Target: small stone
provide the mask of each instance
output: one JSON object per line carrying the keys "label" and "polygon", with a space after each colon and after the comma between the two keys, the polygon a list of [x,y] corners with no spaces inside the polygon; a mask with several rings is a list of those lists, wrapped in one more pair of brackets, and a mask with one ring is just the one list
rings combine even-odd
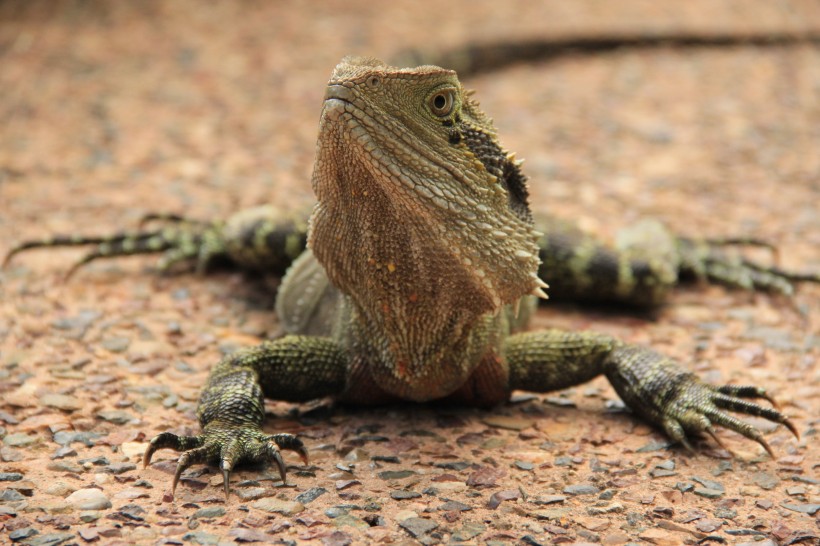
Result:
{"label": "small stone", "polygon": [[603,514],[621,513],[625,511],[625,507],[619,503],[613,503],[604,507],[596,506],[592,506],[587,508],[587,513],[592,516],[605,515]]}
{"label": "small stone", "polygon": [[795,512],[808,514],[813,516],[820,511],[820,504],[807,503],[803,504],[797,504],[782,502],[780,505],[784,508]]}
{"label": "small stone", "polygon": [[681,537],[672,533],[667,532],[661,529],[653,528],[652,529],[648,529],[638,536],[645,541],[661,546],[674,546],[682,543]]}
{"label": "small stone", "polygon": [[95,488],[79,489],[64,499],[78,510],[101,510],[111,508],[112,504],[108,498],[101,490]]}
{"label": "small stone", "polygon": [[135,420],[135,417],[126,411],[118,410],[105,410],[97,413],[96,416],[103,420],[114,424],[123,425]]}
{"label": "small stone", "polygon": [[325,510],[324,514],[330,518],[333,519],[340,517],[349,513],[349,509],[342,506],[334,506]]}
{"label": "small stone", "polygon": [[396,456],[380,455],[375,455],[371,457],[371,461],[378,462],[383,462],[387,463],[398,464],[401,462],[400,458]]}
{"label": "small stone", "polygon": [[123,336],[111,336],[113,337],[108,337],[102,340],[101,345],[109,351],[117,353],[123,352],[128,349],[131,342],[130,338]]}
{"label": "small stone", "polygon": [[75,535],[72,533],[52,533],[45,535],[39,535],[31,539],[26,542],[27,546],[57,546],[75,539]]}
{"label": "small stone", "polygon": [[102,436],[100,433],[89,431],[84,432],[66,431],[60,431],[54,434],[53,441],[60,445],[66,446],[76,442],[82,443],[87,447],[92,447],[95,445],[95,441]]}
{"label": "small stone", "polygon": [[521,470],[530,471],[534,469],[534,464],[529,462],[523,461],[516,461],[513,463],[515,467]]}
{"label": "small stone", "polygon": [[472,507],[466,504],[454,500],[450,500],[438,507],[438,510],[443,511],[456,511],[460,512],[465,511],[469,511],[473,509]]}
{"label": "small stone", "polygon": [[412,491],[404,490],[395,490],[390,493],[391,498],[398,500],[406,500],[410,499],[419,498],[422,496],[420,493]]}
{"label": "small stone", "polygon": [[47,469],[56,472],[65,472],[77,474],[81,474],[86,470],[83,466],[71,461],[56,461],[47,465]]}
{"label": "small stone", "polygon": [[697,487],[694,489],[694,493],[700,496],[707,498],[717,498],[721,497],[724,493],[723,491],[706,487]]}
{"label": "small stone", "polygon": [[361,485],[361,481],[353,479],[355,480],[337,480],[335,483],[335,487],[337,491],[341,491],[357,485]]}
{"label": "small stone", "polygon": [[585,495],[596,494],[600,492],[600,490],[598,487],[591,485],[580,484],[578,485],[574,485],[568,486],[563,489],[563,493],[576,496],[581,495]]}
{"label": "small stone", "polygon": [[500,415],[492,415],[482,419],[482,422],[492,427],[510,430],[519,431],[532,427],[535,421],[529,419],[525,419]]}
{"label": "small stone", "polygon": [[138,458],[141,459],[148,445],[146,442],[124,442],[120,445],[120,449],[124,456],[130,459]]}
{"label": "small stone", "polygon": [[327,492],[326,488],[318,487],[314,487],[297,496],[295,500],[303,504],[307,504],[311,502]]}
{"label": "small stone", "polygon": [[479,468],[469,476],[466,482],[467,486],[478,488],[495,486],[497,481],[506,475],[506,471],[500,468],[496,468],[489,466],[485,466]]}
{"label": "small stone", "polygon": [[771,490],[775,488],[780,482],[779,478],[775,475],[765,472],[757,472],[752,475],[752,482],[759,487],[765,490]]}
{"label": "small stone", "polygon": [[698,531],[705,533],[710,533],[715,531],[721,527],[723,523],[721,520],[708,518],[703,518],[695,521],[695,526]]}
{"label": "small stone", "polygon": [[103,512],[99,511],[82,511],[80,515],[80,521],[84,523],[92,523],[98,520],[102,517]]}
{"label": "small stone", "polygon": [[547,505],[565,502],[564,501],[568,498],[564,495],[545,495],[543,496],[539,496],[531,501],[535,504]]}
{"label": "small stone", "polygon": [[77,490],[77,488],[64,482],[60,481],[56,481],[48,485],[44,490],[45,493],[49,495],[54,496],[64,497],[72,493]]}
{"label": "small stone", "polygon": [[37,530],[31,527],[20,528],[9,533],[8,538],[13,542],[17,542],[21,541],[38,534]]}
{"label": "small stone", "polygon": [[23,479],[23,474],[15,472],[0,472],[0,481],[19,481]]}
{"label": "small stone", "polygon": [[114,463],[110,464],[103,469],[104,472],[117,475],[134,470],[138,467],[133,463],[127,462],[123,462],[121,463]]}
{"label": "small stone", "polygon": [[706,488],[713,489],[721,492],[725,492],[725,488],[721,483],[711,480],[701,478],[697,477],[693,477],[692,479]]}
{"label": "small stone", "polygon": [[371,526],[367,522],[362,519],[349,514],[344,514],[332,520],[333,525],[337,527],[342,527],[346,526],[361,529],[367,529]]}
{"label": "small stone", "polygon": [[60,459],[68,457],[72,457],[77,456],[77,451],[69,446],[63,446],[58,448],[51,457],[53,459]]}
{"label": "small stone", "polygon": [[482,533],[487,529],[485,525],[473,522],[465,522],[462,527],[454,532],[451,537],[452,541],[457,542],[465,542],[473,539]]}
{"label": "small stone", "polygon": [[219,543],[219,538],[217,535],[211,534],[201,531],[196,531],[194,532],[190,532],[183,535],[182,540],[188,542],[205,546],[210,545],[215,545]]}
{"label": "small stone", "polygon": [[790,486],[786,488],[786,493],[790,496],[802,496],[806,495],[807,491],[806,487],[802,486]]}
{"label": "small stone", "polygon": [[490,498],[488,502],[488,508],[495,510],[500,506],[503,501],[514,500],[519,499],[521,496],[520,491],[516,489],[512,490],[505,490],[494,493]]}
{"label": "small stone", "polygon": [[379,473],[378,477],[384,480],[395,480],[407,478],[418,474],[414,471],[410,470],[404,470],[394,471],[390,471],[384,471]]}
{"label": "small stone", "polygon": [[271,536],[263,532],[257,530],[237,527],[230,530],[228,534],[234,538],[235,542],[244,543],[251,543],[256,542],[271,543]]}
{"label": "small stone", "polygon": [[470,464],[464,461],[453,461],[447,462],[436,463],[435,467],[444,469],[457,471],[461,471],[471,466]]}
{"label": "small stone", "polygon": [[40,437],[35,434],[31,435],[23,432],[19,432],[15,433],[9,434],[2,439],[5,446],[12,447],[27,447],[32,445],[41,441]]}
{"label": "small stone", "polygon": [[95,528],[82,528],[78,530],[78,532],[81,538],[87,542],[93,542],[99,540],[99,531]]}
{"label": "small stone", "polygon": [[78,398],[73,396],[62,394],[56,394],[52,393],[50,394],[46,394],[40,397],[40,403],[45,406],[52,407],[65,411],[75,411],[81,409],[83,406],[83,402]]}
{"label": "small stone", "polygon": [[251,507],[264,511],[272,513],[279,513],[286,516],[291,516],[304,511],[304,505],[298,502],[289,501],[285,501],[273,498],[264,498],[266,499],[261,499],[251,504]]}
{"label": "small stone", "polygon": [[4,462],[17,462],[22,461],[25,457],[23,451],[14,449],[5,445],[0,448],[0,459]]}
{"label": "small stone", "polygon": [[13,489],[5,489],[0,495],[0,502],[16,502],[25,500],[25,498],[22,494],[17,491]]}
{"label": "small stone", "polygon": [[760,508],[765,510],[769,510],[773,506],[773,502],[770,500],[764,499],[760,499],[755,502],[756,506]]}
{"label": "small stone", "polygon": [[[269,489],[262,487],[249,487],[247,488],[239,488],[234,491],[237,497],[244,501],[249,501],[271,496],[275,495],[275,490]],[[297,501],[300,501],[299,497],[297,497]]]}
{"label": "small stone", "polygon": [[142,522],[144,519],[143,514],[145,514],[145,510],[140,506],[136,504],[127,504],[120,508],[118,514],[129,520]]}
{"label": "small stone", "polygon": [[666,441],[652,441],[647,444],[641,447],[636,450],[637,453],[642,453],[658,451],[665,450],[669,448],[673,443]]}
{"label": "small stone", "polygon": [[110,460],[104,456],[100,455],[95,457],[87,458],[76,461],[86,467],[95,466],[105,466],[110,464]]}
{"label": "small stone", "polygon": [[196,519],[215,518],[224,516],[226,512],[225,508],[216,506],[218,507],[208,507],[197,510],[191,517],[192,519]]}
{"label": "small stone", "polygon": [[417,538],[421,537],[434,530],[438,527],[438,524],[429,519],[414,517],[413,517],[399,521],[399,525],[407,531],[412,537]]}

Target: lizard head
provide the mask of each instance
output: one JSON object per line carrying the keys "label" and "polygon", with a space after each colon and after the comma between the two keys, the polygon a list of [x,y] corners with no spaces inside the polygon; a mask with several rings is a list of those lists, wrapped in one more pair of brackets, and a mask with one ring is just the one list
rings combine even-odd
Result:
{"label": "lizard head", "polygon": [[318,202],[312,214],[309,244],[335,286],[350,296],[356,304],[382,316],[378,318],[404,328],[412,308],[465,310],[473,316],[496,311],[539,289],[537,232],[533,230],[525,179],[514,157],[501,149],[491,122],[464,90],[455,72],[433,66],[402,69],[387,66],[376,59],[347,57],[335,69],[327,86],[320,124],[317,153],[312,182]]}

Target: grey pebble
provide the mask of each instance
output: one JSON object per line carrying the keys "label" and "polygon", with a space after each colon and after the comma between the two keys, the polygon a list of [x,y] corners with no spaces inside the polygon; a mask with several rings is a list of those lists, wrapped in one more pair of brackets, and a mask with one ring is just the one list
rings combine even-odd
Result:
{"label": "grey pebble", "polygon": [[335,506],[329,508],[324,511],[325,515],[332,519],[334,519],[349,513],[348,509],[339,506]]}
{"label": "grey pebble", "polygon": [[399,525],[406,530],[409,534],[415,538],[418,538],[434,530],[438,527],[438,524],[431,520],[417,517],[413,517],[400,521]]}
{"label": "grey pebble", "polygon": [[297,496],[295,500],[303,504],[307,504],[311,502],[323,494],[327,493],[327,489],[320,487],[314,487]]}
{"label": "grey pebble", "polygon": [[112,336],[102,340],[101,345],[106,349],[112,352],[118,353],[123,352],[129,348],[131,342],[130,338],[123,336]]}
{"label": "grey pebble", "polygon": [[463,503],[454,500],[450,500],[438,507],[438,510],[443,511],[469,511],[473,509],[472,507]]}
{"label": "grey pebble", "polygon": [[214,507],[208,507],[197,510],[191,517],[192,519],[211,518],[223,517],[226,513],[225,507],[216,506]]}
{"label": "grey pebble", "polygon": [[30,435],[26,433],[20,432],[6,435],[3,439],[3,443],[7,446],[12,447],[24,447],[29,446],[40,441],[40,438],[36,435]]}
{"label": "grey pebble", "polygon": [[390,492],[391,499],[400,500],[405,500],[419,498],[423,495],[420,493],[414,491],[402,490],[395,490]]}
{"label": "grey pebble", "polygon": [[694,493],[700,496],[707,498],[718,498],[722,496],[724,492],[722,490],[714,489],[706,487],[697,487],[694,489]]}
{"label": "grey pebble", "polygon": [[5,489],[0,495],[0,502],[14,502],[21,501],[25,500],[25,496],[18,491],[14,489]]}
{"label": "grey pebble", "polygon": [[69,446],[63,446],[58,448],[51,457],[53,459],[61,459],[67,457],[73,457],[77,455],[77,451]]}
{"label": "grey pebble", "polygon": [[599,488],[592,485],[580,484],[578,485],[574,485],[568,486],[563,489],[563,493],[574,495],[583,495],[596,494],[600,492]]}
{"label": "grey pebble", "polygon": [[21,541],[38,534],[37,530],[31,527],[27,527],[18,529],[9,533],[9,539],[13,542],[17,542]]}
{"label": "grey pebble", "polygon": [[105,410],[97,413],[97,417],[105,421],[116,424],[123,425],[135,420],[135,417],[126,411],[118,410]]}
{"label": "grey pebble", "polygon": [[183,541],[201,545],[215,545],[219,543],[219,536],[201,531],[192,531],[194,532],[189,532],[182,536]]}
{"label": "grey pebble", "polygon": [[385,480],[394,480],[407,478],[417,474],[415,471],[409,470],[401,470],[397,471],[384,471],[379,473],[378,477]]}
{"label": "grey pebble", "polygon": [[813,516],[820,511],[820,504],[804,503],[806,504],[796,504],[783,502],[781,505],[782,507],[795,512],[808,514]]}

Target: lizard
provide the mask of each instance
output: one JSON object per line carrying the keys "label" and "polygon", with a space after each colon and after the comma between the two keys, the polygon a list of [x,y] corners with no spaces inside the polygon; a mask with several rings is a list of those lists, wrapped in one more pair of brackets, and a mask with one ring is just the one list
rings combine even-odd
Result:
{"label": "lizard", "polygon": [[309,220],[268,207],[246,210],[223,222],[200,222],[173,215],[153,215],[146,220],[168,222],[163,228],[99,237],[59,237],[22,243],[10,251],[4,263],[23,250],[45,246],[97,244],[78,265],[103,257],[162,251],[161,270],[192,259],[202,271],[218,258],[284,275],[275,305],[284,332],[279,337],[223,357],[213,368],[201,395],[197,413],[202,433],[188,437],[164,431],[151,440],[142,460],[146,467],[157,450],[170,448],[181,452],[172,483],[172,495],[183,472],[193,464],[218,462],[227,499],[232,469],[241,462],[274,462],[284,483],[287,471],[280,451],[293,450],[307,463],[308,449],[296,435],[263,431],[264,398],[298,402],[328,396],[353,404],[444,401],[490,408],[507,400],[514,389],[548,393],[605,375],[628,408],[691,451],[690,436],[708,434],[721,445],[715,426],[732,429],[774,453],[759,430],[728,412],[759,416],[785,426],[797,437],[797,429],[762,386],[708,385],[679,363],[646,346],[633,345],[599,332],[550,330],[527,332],[526,325],[549,280],[552,293],[645,305],[657,304],[684,276],[693,275],[742,287],[791,294],[794,281],[820,282],[820,275],[793,273],[726,255],[723,244],[762,243],[752,239],[701,241],[672,236],[657,223],[635,227],[615,249],[585,235],[550,224],[538,232],[528,202],[528,182],[518,159],[502,147],[492,123],[452,70],[429,65],[412,68],[394,68],[374,58],[346,57],[336,66],[327,85],[321,114],[312,183],[317,201]]}

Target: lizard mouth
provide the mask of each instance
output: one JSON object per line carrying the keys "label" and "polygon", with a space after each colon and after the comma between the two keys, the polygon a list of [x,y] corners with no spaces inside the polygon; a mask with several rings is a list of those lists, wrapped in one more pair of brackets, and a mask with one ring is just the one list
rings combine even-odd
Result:
{"label": "lizard mouth", "polygon": [[328,84],[323,99],[325,102],[335,100],[337,100],[348,103],[352,102],[353,98],[353,93],[350,88],[342,84]]}

